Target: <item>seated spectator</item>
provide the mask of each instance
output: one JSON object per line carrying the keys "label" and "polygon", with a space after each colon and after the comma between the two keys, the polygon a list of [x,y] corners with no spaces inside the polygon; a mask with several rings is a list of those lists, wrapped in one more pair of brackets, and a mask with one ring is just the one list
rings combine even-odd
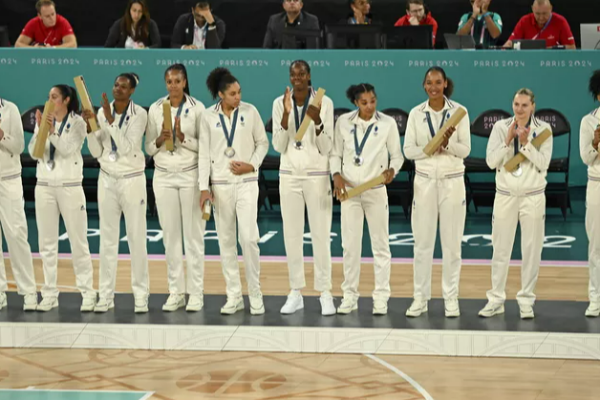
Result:
{"label": "seated spectator", "polygon": [[491,0],[470,0],[473,11],[463,15],[459,23],[457,35],[472,35],[478,48],[488,49],[491,46],[495,46],[497,38],[502,34],[502,20],[499,14],[488,11]]}
{"label": "seated spectator", "polygon": [[36,8],[38,15],[28,22],[15,43],[15,47],[77,48],[77,43],[73,29],[68,21],[63,16],[56,14],[55,3],[51,0],[38,0],[36,4]]}
{"label": "seated spectator", "polygon": [[532,13],[526,15],[520,19],[509,39],[504,46],[512,49],[514,40],[522,39],[525,40],[537,40],[544,39],[548,48],[563,44],[568,49],[576,49],[574,37],[567,21],[563,16],[552,12],[553,7],[550,0],[534,0],[532,8]]}
{"label": "seated spectator", "polygon": [[155,21],[151,19],[148,8],[144,0],[129,0],[124,16],[115,22],[110,29],[108,37],[104,47],[114,47],[131,49],[154,48],[159,48],[161,44],[161,40],[159,30]]}
{"label": "seated spectator", "polygon": [[433,25],[433,45],[435,45],[437,31],[438,29],[438,24],[431,14],[426,8],[423,0],[407,0],[406,7],[406,15],[400,18],[395,24],[396,27],[402,26]]}
{"label": "seated spectator", "polygon": [[352,12],[348,17],[346,22],[349,24],[354,24],[358,25],[365,24],[372,24],[372,17],[370,13],[371,4],[371,0],[349,0],[350,7]]}
{"label": "seated spectator", "polygon": [[283,39],[283,32],[286,27],[293,28],[297,27],[301,29],[308,29],[319,30],[319,22],[317,17],[308,13],[302,12],[303,4],[302,0],[283,0],[283,7],[285,11],[271,16],[269,20],[265,37],[263,43],[263,48],[274,48],[279,49],[284,48]]}
{"label": "seated spectator", "polygon": [[218,17],[212,14],[209,1],[199,1],[193,6],[190,13],[183,14],[178,19],[175,25],[171,41],[171,48],[192,49],[220,49],[225,38],[226,26],[225,22]]}

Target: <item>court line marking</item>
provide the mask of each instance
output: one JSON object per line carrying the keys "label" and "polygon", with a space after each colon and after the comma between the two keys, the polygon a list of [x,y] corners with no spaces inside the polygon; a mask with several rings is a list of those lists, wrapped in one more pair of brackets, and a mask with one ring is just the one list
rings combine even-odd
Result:
{"label": "court line marking", "polygon": [[[576,267],[587,268],[589,264],[588,261],[568,260],[542,260],[540,265],[546,267]],[[491,266],[491,259],[462,259],[462,265],[478,265]],[[283,263],[287,262],[286,256],[260,256],[260,262],[271,263]],[[414,264],[414,258],[391,258],[392,264]],[[167,259],[164,254],[148,254],[148,260],[153,261],[163,261]],[[216,255],[205,255],[205,261],[220,261],[220,256]],[[374,264],[374,258],[370,257],[362,257],[360,263],[369,264]],[[58,256],[59,259],[72,259],[71,253],[60,253]],[[510,260],[510,266],[522,266],[522,260]],[[131,258],[129,254],[119,254],[118,260],[130,260]],[[343,263],[343,257],[331,257],[332,263]],[[314,262],[314,257],[304,257],[304,262],[310,263]],[[433,259],[433,265],[442,265],[442,259]],[[41,259],[40,253],[32,253],[32,259]],[[91,254],[92,259],[99,260],[100,254]],[[238,261],[243,261],[243,257],[238,255]],[[8,253],[4,253],[4,258],[9,258]]]}
{"label": "court line marking", "polygon": [[409,376],[397,368],[383,360],[372,354],[362,354],[385,367],[396,374],[401,377],[410,384],[423,396],[425,400],[434,400],[432,396],[417,382]]}
{"label": "court line marking", "polygon": [[[95,393],[127,393],[144,394],[144,396],[152,395],[156,392],[143,391],[139,391],[107,390],[86,390],[64,389],[45,389],[39,388],[29,387],[25,389],[16,389],[4,388],[0,389],[0,392],[13,391],[30,391],[53,392],[79,392],[84,393],[88,392]],[[141,400],[146,399],[150,397],[143,397],[139,399]]]}
{"label": "court line marking", "polygon": [[138,400],[146,400],[152,397],[155,393],[154,391],[150,392],[146,392],[146,394],[141,398]]}

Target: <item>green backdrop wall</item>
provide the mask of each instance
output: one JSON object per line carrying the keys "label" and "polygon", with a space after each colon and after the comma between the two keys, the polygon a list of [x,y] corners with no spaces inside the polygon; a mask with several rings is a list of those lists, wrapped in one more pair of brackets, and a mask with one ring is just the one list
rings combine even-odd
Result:
{"label": "green backdrop wall", "polygon": [[[396,107],[409,111],[414,106],[425,100],[422,84],[423,74],[429,66],[438,65],[444,67],[457,86],[453,98],[467,107],[472,119],[487,109],[498,108],[510,111],[513,93],[520,87],[529,87],[537,94],[537,108],[556,108],[566,115],[573,127],[571,159],[571,185],[586,185],[586,169],[579,157],[578,144],[579,123],[582,117],[596,107],[587,92],[587,81],[592,71],[600,67],[600,52],[572,51],[390,51],[325,51],[221,50],[194,52],[175,50],[112,50],[83,48],[64,50],[26,49],[0,49],[0,96],[16,103],[22,112],[31,107],[43,103],[51,86],[58,83],[72,84],[74,75],[84,75],[95,104],[99,103],[102,91],[109,93],[115,76],[122,72],[135,72],[142,78],[133,100],[140,105],[148,106],[166,92],[163,78],[164,70],[172,63],[181,62],[187,65],[192,95],[207,105],[213,104],[204,83],[209,71],[218,66],[229,67],[240,81],[243,89],[243,99],[256,105],[265,122],[269,119],[273,99],[281,94],[289,83],[288,68],[291,61],[301,58],[311,63],[313,84],[326,88],[336,107],[353,107],[344,97],[345,90],[351,83],[370,82],[377,88],[380,109]],[[479,156],[485,153],[485,141],[473,137],[472,155]],[[555,157],[566,154],[566,139],[555,143]]]}

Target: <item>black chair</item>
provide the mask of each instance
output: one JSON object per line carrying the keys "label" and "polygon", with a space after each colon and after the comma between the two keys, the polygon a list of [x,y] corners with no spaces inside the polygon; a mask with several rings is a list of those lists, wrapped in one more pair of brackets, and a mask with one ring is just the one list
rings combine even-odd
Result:
{"label": "black chair", "polygon": [[334,111],[334,126],[337,121],[338,118],[342,115],[352,111],[351,109],[345,108],[335,108]]}
{"label": "black chair", "polygon": [[[569,177],[569,170],[571,147],[571,127],[569,122],[565,116],[559,110],[549,109],[541,109],[535,112],[535,117],[551,125],[553,133],[553,157],[549,165],[548,174],[562,174],[564,178],[559,182],[549,182],[546,189],[547,207],[554,208],[560,208],[564,219],[566,220],[567,214],[567,208],[572,212],[571,202],[568,183]],[[567,142],[561,146],[556,141],[557,138],[566,135]],[[561,138],[560,143],[565,142]]]}
{"label": "black chair", "polygon": [[[35,188],[37,180],[36,173],[37,161],[35,160],[28,154],[23,153],[21,156],[21,163],[23,171],[22,174],[22,179],[24,200],[27,202],[33,202],[35,199]],[[21,118],[24,131],[33,134],[36,124],[36,120],[35,116],[38,109],[43,113],[44,105],[39,105],[29,109],[22,113]]]}
{"label": "black chair", "polygon": [[[467,192],[467,210],[472,200],[474,204],[476,213],[479,206],[493,206],[495,194],[495,170],[490,169],[487,165],[485,157],[481,158],[470,156],[465,161],[465,180]],[[470,128],[471,134],[488,140],[493,128],[494,124],[501,119],[509,118],[511,114],[503,110],[497,109],[482,112],[472,123]],[[484,180],[475,182],[472,180],[473,174],[484,174]]]}
{"label": "black chair", "polygon": [[[278,173],[280,164],[280,156],[267,155],[262,163],[259,174],[259,197],[258,210],[264,208],[269,210],[273,210],[273,204],[280,204],[279,185]],[[272,119],[270,119],[265,125],[266,132],[272,137]]]}
{"label": "black chair", "polygon": [[[405,172],[407,176],[407,180],[399,180],[398,177],[391,183],[387,187],[388,195],[390,204],[400,204],[403,209],[405,217],[408,219],[410,215],[413,196],[414,162],[410,160],[405,159],[404,163],[399,173]],[[395,119],[398,127],[401,142],[405,134],[408,117],[408,113],[398,108],[387,108],[381,112]]]}
{"label": "black chair", "polygon": [[42,114],[44,110],[44,105],[39,105],[31,108],[22,113],[21,117],[24,131],[28,132],[33,134],[35,129],[36,123],[36,111],[39,110]]}

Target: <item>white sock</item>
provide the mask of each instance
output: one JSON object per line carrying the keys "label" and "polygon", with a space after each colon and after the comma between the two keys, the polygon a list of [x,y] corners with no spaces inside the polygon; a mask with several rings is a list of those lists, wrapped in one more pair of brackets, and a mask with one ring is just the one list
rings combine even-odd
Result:
{"label": "white sock", "polygon": [[332,296],[329,290],[328,290],[321,292],[321,297],[332,297]]}
{"label": "white sock", "polygon": [[301,296],[301,290],[299,289],[292,289],[291,294],[297,296]]}

